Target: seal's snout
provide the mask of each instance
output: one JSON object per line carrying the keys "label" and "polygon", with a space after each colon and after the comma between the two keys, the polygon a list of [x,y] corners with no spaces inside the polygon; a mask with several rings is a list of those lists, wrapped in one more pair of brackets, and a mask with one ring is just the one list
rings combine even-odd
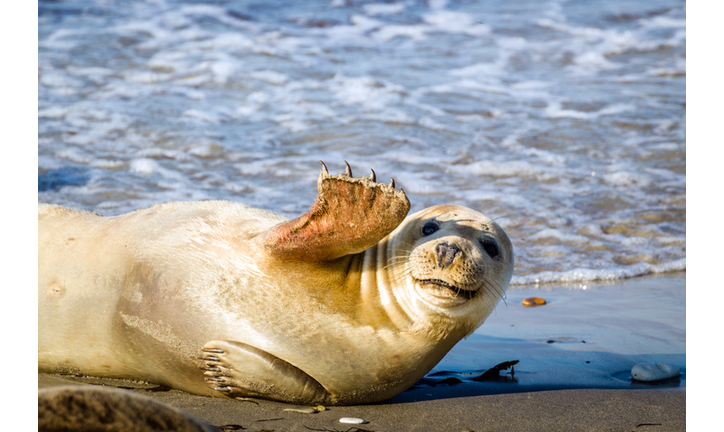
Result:
{"label": "seal's snout", "polygon": [[435,250],[437,261],[438,267],[443,268],[450,266],[458,255],[462,253],[461,249],[457,245],[453,243],[451,244],[444,241],[439,243],[435,246]]}

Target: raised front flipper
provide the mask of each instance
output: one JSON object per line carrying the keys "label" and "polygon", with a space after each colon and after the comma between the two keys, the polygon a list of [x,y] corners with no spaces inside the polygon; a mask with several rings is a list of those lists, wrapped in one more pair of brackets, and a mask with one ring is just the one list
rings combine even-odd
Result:
{"label": "raised front flipper", "polygon": [[396,228],[405,218],[410,208],[409,201],[402,190],[398,191],[394,189],[394,180],[388,185],[375,182],[374,170],[371,176],[358,179],[353,178],[350,167],[346,165],[346,174],[331,176],[323,162],[322,171],[318,179],[318,195],[315,203],[306,214],[273,227],[267,234],[264,240],[266,248],[274,255],[283,259],[291,259],[312,262],[326,261],[361,252],[377,243]]}
{"label": "raised front flipper", "polygon": [[206,366],[202,368],[208,386],[214,390],[219,391],[232,398],[254,397],[301,404],[326,403],[330,394],[315,380],[298,368],[268,353],[243,343],[232,341],[209,341],[202,349]]}

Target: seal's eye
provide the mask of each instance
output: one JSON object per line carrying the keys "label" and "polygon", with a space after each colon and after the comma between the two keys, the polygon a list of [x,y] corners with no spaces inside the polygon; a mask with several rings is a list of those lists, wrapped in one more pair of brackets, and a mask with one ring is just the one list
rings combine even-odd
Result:
{"label": "seal's eye", "polygon": [[490,239],[485,239],[480,241],[481,245],[489,256],[494,259],[499,258],[500,254],[498,246],[496,242]]}
{"label": "seal's eye", "polygon": [[436,223],[432,222],[427,222],[422,228],[421,232],[422,236],[426,236],[430,235],[439,230],[439,227]]}

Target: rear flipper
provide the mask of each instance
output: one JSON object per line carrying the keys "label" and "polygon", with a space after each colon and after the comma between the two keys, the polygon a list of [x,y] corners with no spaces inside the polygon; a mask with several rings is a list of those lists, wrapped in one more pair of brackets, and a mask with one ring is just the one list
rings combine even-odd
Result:
{"label": "rear flipper", "polygon": [[233,398],[254,397],[277,400],[291,403],[306,404],[326,403],[330,395],[319,383],[304,372],[290,364],[268,353],[243,343],[232,341],[211,341],[206,343],[202,349],[204,356],[200,358],[205,361],[207,367],[202,367],[207,385],[211,388]]}

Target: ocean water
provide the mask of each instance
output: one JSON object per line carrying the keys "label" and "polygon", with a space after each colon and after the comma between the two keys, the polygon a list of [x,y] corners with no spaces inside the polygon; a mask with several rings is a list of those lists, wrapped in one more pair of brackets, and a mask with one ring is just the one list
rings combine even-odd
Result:
{"label": "ocean water", "polygon": [[38,200],[115,215],[157,203],[176,200],[227,199],[269,209],[291,217],[306,211],[314,200],[320,160],[339,173],[347,160],[358,177],[374,169],[379,179],[393,178],[406,191],[415,211],[434,204],[455,203],[473,208],[497,220],[515,243],[516,265],[512,285],[558,283],[580,288],[591,282],[686,270],[686,5],[683,0],[609,1],[522,0],[510,1],[405,0],[379,3],[347,0],[313,1],[64,0],[38,2]]}

